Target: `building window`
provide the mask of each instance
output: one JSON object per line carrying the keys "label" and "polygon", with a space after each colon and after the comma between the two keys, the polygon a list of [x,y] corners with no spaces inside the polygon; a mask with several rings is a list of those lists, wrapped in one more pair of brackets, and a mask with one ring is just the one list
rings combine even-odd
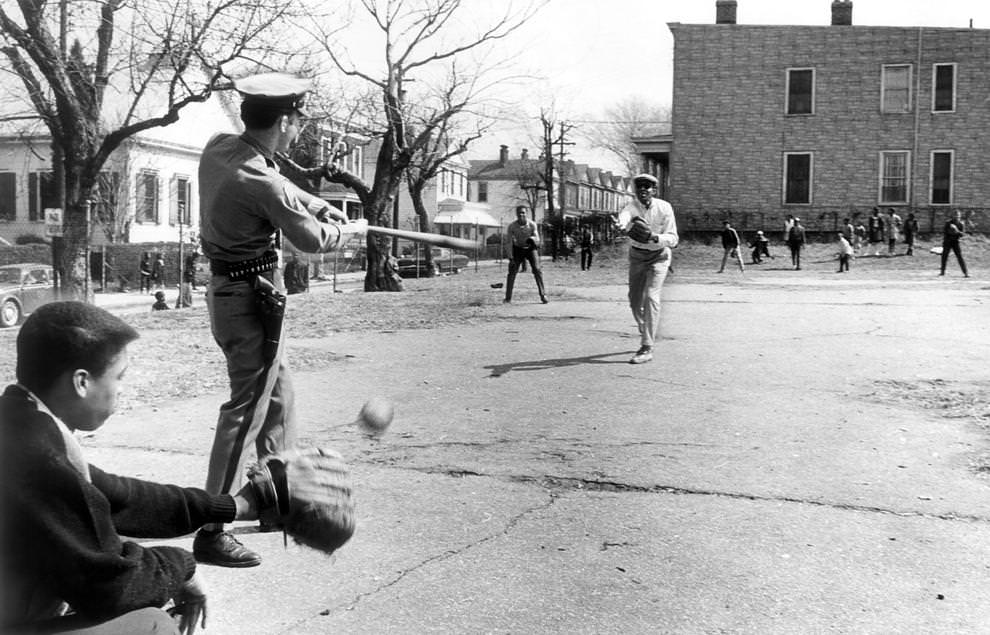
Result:
{"label": "building window", "polygon": [[811,204],[812,164],[812,153],[786,153],[785,157],[784,174],[784,204]]}
{"label": "building window", "polygon": [[44,220],[44,210],[48,208],[57,208],[61,206],[59,200],[53,172],[35,172],[28,175],[29,195],[29,221],[36,221]]}
{"label": "building window", "polygon": [[16,220],[16,173],[12,172],[0,172],[0,220],[7,220],[11,221]]}
{"label": "building window", "polygon": [[349,157],[350,158],[348,171],[359,178],[364,179],[363,166],[363,147],[355,144],[351,149]]}
{"label": "building window", "polygon": [[908,203],[908,175],[909,151],[892,151],[890,152],[881,152],[880,177],[880,203]]}
{"label": "building window", "polygon": [[791,115],[798,114],[814,114],[814,69],[787,69],[787,114]]}
{"label": "building window", "polygon": [[183,225],[190,225],[191,213],[190,207],[191,203],[191,184],[188,176],[176,175],[174,178],[174,189],[172,199],[172,205],[169,212],[169,221],[171,225],[175,225],[180,222]]}
{"label": "building window", "polygon": [[488,202],[488,183],[480,180],[477,184],[477,202]]}
{"label": "building window", "polygon": [[931,157],[931,204],[951,204],[952,200],[952,182],[953,160],[953,152],[949,151],[933,151]]}
{"label": "building window", "polygon": [[886,114],[906,113],[911,111],[911,65],[884,65],[882,68],[881,111]]}
{"label": "building window", "polygon": [[101,172],[98,177],[96,185],[92,191],[93,211],[97,218],[106,223],[112,222],[118,212],[117,203],[120,192],[120,172]]}
{"label": "building window", "polygon": [[955,110],[955,86],[956,64],[935,64],[933,70],[933,99],[932,110],[935,112],[951,112]]}
{"label": "building window", "polygon": [[137,175],[136,209],[135,220],[140,223],[158,223],[158,176],[157,172],[149,171],[142,171]]}

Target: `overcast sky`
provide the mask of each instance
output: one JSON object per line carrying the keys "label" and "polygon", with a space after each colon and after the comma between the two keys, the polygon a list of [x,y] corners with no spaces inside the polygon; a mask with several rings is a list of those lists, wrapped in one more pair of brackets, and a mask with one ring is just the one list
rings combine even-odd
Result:
{"label": "overcast sky", "polygon": [[[531,121],[539,114],[539,103],[552,97],[556,107],[565,117],[576,120],[595,120],[607,106],[637,94],[653,102],[670,105],[673,39],[666,25],[671,22],[690,24],[714,24],[716,0],[551,0],[536,17],[521,30],[515,43],[521,52],[515,62],[530,73],[546,78],[519,99],[525,111],[520,113]],[[983,0],[853,0],[853,25],[967,27],[990,29],[990,2]],[[737,0],[737,23],[742,24],[828,25],[831,21],[831,0]],[[534,147],[529,134],[514,127],[489,136],[470,153],[471,158],[496,157],[500,143],[509,144],[513,158],[522,146]],[[603,159],[581,147],[573,148],[573,158],[605,167]]]}

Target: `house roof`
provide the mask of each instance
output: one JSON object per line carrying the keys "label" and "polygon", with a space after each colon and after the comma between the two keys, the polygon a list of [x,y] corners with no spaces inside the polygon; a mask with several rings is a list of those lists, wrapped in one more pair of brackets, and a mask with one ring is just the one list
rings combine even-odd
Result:
{"label": "house roof", "polygon": [[542,174],[544,169],[544,161],[537,159],[508,159],[504,163],[498,160],[470,160],[469,178],[483,180],[511,180],[516,181],[529,176]]}

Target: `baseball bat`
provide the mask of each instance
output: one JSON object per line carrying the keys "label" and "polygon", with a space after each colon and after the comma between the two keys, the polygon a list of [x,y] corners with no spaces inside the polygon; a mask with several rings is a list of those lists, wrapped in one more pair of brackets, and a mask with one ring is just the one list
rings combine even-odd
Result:
{"label": "baseball bat", "polygon": [[403,238],[412,241],[459,250],[465,250],[470,251],[476,249],[477,245],[474,241],[440,234],[397,229],[370,225],[367,225],[367,231],[371,233],[375,233]]}

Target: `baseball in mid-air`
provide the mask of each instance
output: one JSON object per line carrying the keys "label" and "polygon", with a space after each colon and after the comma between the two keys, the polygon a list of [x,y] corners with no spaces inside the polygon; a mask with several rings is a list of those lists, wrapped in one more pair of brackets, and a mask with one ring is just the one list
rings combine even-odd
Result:
{"label": "baseball in mid-air", "polygon": [[362,408],[359,414],[357,422],[360,429],[365,433],[371,435],[379,435],[384,433],[392,422],[394,414],[394,406],[389,400],[379,397],[375,397],[368,400]]}

